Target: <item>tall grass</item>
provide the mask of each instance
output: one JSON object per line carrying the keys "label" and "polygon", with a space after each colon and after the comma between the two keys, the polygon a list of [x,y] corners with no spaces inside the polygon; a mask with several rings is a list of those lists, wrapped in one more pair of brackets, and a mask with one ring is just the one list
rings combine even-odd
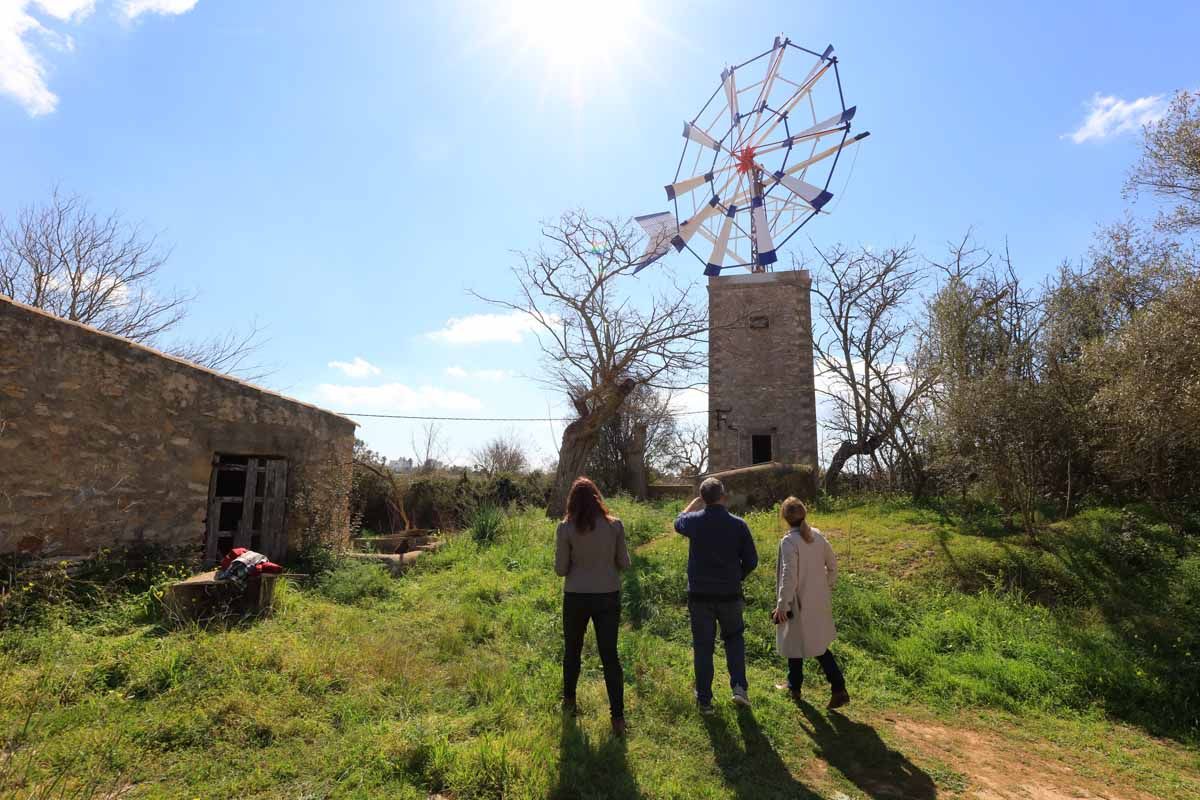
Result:
{"label": "tall grass", "polygon": [[[583,715],[577,723],[560,717],[561,584],[552,572],[554,524],[537,511],[513,512],[482,542],[459,535],[396,581],[367,564],[338,565],[306,591],[281,580],[273,617],[228,629],[165,631],[136,611],[136,602],[113,602],[87,619],[58,617],[0,631],[0,764],[0,797],[72,797],[100,777],[109,793],[127,787],[127,797],[259,796],[424,798],[435,792],[458,798],[813,796],[800,783],[816,781],[824,794],[874,786],[846,752],[861,753],[863,763],[893,764],[915,796],[928,796],[928,786],[959,792],[962,778],[898,754],[864,724],[799,710],[764,689],[783,672],[769,624],[778,523],[773,513],[750,516],[763,564],[746,584],[749,667],[755,710],[750,720],[725,709],[705,723],[693,713],[689,629],[685,601],[686,542],[669,531],[673,510],[617,500],[612,505],[639,547],[624,583],[625,628],[620,641],[633,734],[626,745],[608,737],[604,691],[592,638],[587,640],[579,697]],[[940,558],[998,551],[988,537],[962,537],[950,520],[946,551],[933,547],[930,567],[905,578],[896,570],[855,568],[864,558],[851,558],[834,595],[840,656],[859,710],[920,704],[942,709],[993,708],[1037,719],[1114,717],[1195,744],[1179,681],[1134,640],[1127,619],[1083,593],[1071,604],[1039,604],[1003,580],[970,586]],[[901,555],[899,526],[936,526],[937,513],[899,505],[890,509],[841,510],[813,519],[832,533],[850,513],[873,565]],[[1153,530],[1150,545],[1113,545],[1150,575],[1169,567],[1173,583],[1152,596],[1183,604],[1200,586],[1200,563]],[[1171,751],[1141,739],[1135,769],[1148,791],[1188,795]],[[1108,536],[1115,516],[1080,517],[1072,536]],[[823,748],[832,764],[826,777],[808,775],[813,747]],[[828,690],[818,670],[807,670],[805,691],[812,697]],[[813,731],[812,748],[796,747],[800,728]],[[978,557],[980,571],[996,564]]]}

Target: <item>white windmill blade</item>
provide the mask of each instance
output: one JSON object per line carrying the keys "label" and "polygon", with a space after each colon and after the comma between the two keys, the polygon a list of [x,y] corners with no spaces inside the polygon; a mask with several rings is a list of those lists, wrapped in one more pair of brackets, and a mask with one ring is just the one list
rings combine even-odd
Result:
{"label": "white windmill blade", "polygon": [[[756,147],[768,139],[783,118],[787,116],[804,97],[808,96],[815,85],[827,72],[834,62],[830,60],[825,60],[823,56],[809,74],[779,111],[778,115],[773,118],[771,123],[762,134],[754,143]],[[825,51],[829,53],[832,49],[832,45]]]}
{"label": "white windmill blade", "polygon": [[808,83],[816,75],[818,71],[825,71],[832,62],[832,56],[834,48],[830,43],[816,62],[802,83],[802,86]]}
{"label": "white windmill blade", "polygon": [[769,97],[776,77],[782,64],[787,42],[784,37],[776,37],[773,46],[773,51],[769,65],[756,101],[754,111],[761,114],[762,108]]}
{"label": "white windmill blade", "polygon": [[635,221],[640,225],[647,237],[646,249],[634,270],[634,275],[670,251],[670,233],[676,226],[676,221],[674,215],[668,211],[635,217]]}
{"label": "white windmill blade", "polygon": [[756,260],[757,265],[764,266],[776,262],[778,259],[767,222],[764,200],[762,196],[757,196],[752,200],[751,218],[752,216],[754,242],[757,253]]}
{"label": "white windmill blade", "polygon": [[802,199],[815,210],[819,211],[833,197],[832,193],[808,183],[798,178],[787,174],[782,171],[777,171],[774,176],[776,180],[791,192]]}
{"label": "white windmill blade", "polygon": [[845,130],[856,113],[856,107],[852,106],[840,113],[790,136],[789,141],[793,144],[803,139],[816,137],[837,131]]}
{"label": "white windmill blade", "polygon": [[[705,208],[701,209],[690,219],[680,223],[678,232],[670,241],[677,251],[681,251],[693,234],[696,228],[720,209],[721,196],[737,179],[737,185],[733,191],[737,192],[741,185],[741,176],[736,172],[727,178],[722,185],[714,190],[714,194]],[[730,201],[735,203],[741,201],[736,200]]]}
{"label": "white windmill blade", "polygon": [[730,123],[732,127],[737,128],[739,121],[738,92],[737,93],[735,71],[733,67],[729,67],[721,72],[722,82],[725,93],[730,116]]}
{"label": "white windmill blade", "polygon": [[844,133],[847,129],[847,125],[841,125],[819,131],[819,126],[813,126],[814,132],[794,135],[777,141],[755,147],[754,151],[757,158],[792,147],[802,142],[815,142],[826,136]]}
{"label": "white windmill blade", "polygon": [[720,150],[720,144],[706,132],[690,122],[686,122],[682,136],[716,150]]}
{"label": "white windmill blade", "polygon": [[735,208],[748,199],[748,194],[744,192],[724,201],[719,201],[716,196],[706,206],[680,225],[677,233],[670,241],[677,251],[682,251],[690,239],[703,224],[718,213],[724,212],[726,208]]}
{"label": "white windmill blade", "polygon": [[709,172],[702,175],[695,176],[664,187],[667,195],[668,200],[673,200],[678,196],[694,190],[713,180],[715,172]]}
{"label": "white windmill blade", "polygon": [[788,167],[784,172],[788,175],[794,175],[806,169],[810,166],[870,136],[869,132],[863,132],[857,135],[826,149]]}
{"label": "white windmill blade", "polygon": [[713,181],[716,176],[736,168],[736,164],[727,164],[727,165],[705,173],[682,180],[664,187],[668,200],[673,200],[677,197],[692,191],[702,186],[706,183]]}
{"label": "white windmill blade", "polygon": [[684,221],[679,227],[677,234],[670,240],[676,251],[682,251],[690,239],[703,224],[713,216],[722,211],[720,203],[714,198],[709,204],[699,211],[689,219]]}
{"label": "white windmill blade", "polygon": [[726,217],[718,235],[714,238],[705,229],[703,232],[705,236],[713,241],[713,249],[704,271],[705,275],[719,275],[726,255],[728,251],[727,246],[735,215],[727,212]]}

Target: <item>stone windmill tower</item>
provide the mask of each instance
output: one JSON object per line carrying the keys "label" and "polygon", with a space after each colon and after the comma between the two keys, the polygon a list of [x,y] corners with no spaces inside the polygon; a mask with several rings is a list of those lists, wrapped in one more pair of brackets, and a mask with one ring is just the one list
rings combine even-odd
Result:
{"label": "stone windmill tower", "polygon": [[[648,235],[642,268],[671,250],[688,250],[705,264],[709,296],[709,470],[717,471],[769,462],[817,466],[817,435],[809,272],[801,270],[773,271],[778,252],[808,222],[827,210],[833,173],[846,149],[868,137],[866,132],[850,135],[855,106],[846,107],[838,63],[831,44],[823,52],[807,49],[780,35],[767,51],[721,72],[721,82],[697,115],[683,125],[684,149],[666,193],[675,210],[635,218]],[[797,59],[803,71],[792,73],[789,68]]]}
{"label": "stone windmill tower", "polygon": [[810,292],[812,279],[807,271],[794,270],[709,277],[708,285],[711,332],[709,339],[709,470],[717,471],[772,461],[817,466],[817,431]]}

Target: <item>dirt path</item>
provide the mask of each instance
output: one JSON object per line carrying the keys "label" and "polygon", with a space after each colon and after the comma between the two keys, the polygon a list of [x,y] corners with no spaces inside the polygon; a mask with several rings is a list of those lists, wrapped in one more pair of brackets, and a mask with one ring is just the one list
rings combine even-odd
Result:
{"label": "dirt path", "polygon": [[[1150,800],[1200,797],[1200,756],[1172,743],[1153,740],[1110,726],[1092,742],[1050,741],[1051,732],[1020,727],[1011,722],[988,718],[958,720],[952,723],[916,714],[889,714],[877,716],[868,712],[857,723],[847,715],[846,729],[873,729],[884,745],[853,753],[853,759],[821,751],[810,776],[828,785],[830,767],[834,767],[862,793],[871,799],[896,798],[931,800],[936,797],[959,797],[980,800]],[[1125,748],[1124,737],[1137,735],[1137,743]],[[835,729],[837,714],[828,716]],[[837,732],[844,742],[846,731]]]}

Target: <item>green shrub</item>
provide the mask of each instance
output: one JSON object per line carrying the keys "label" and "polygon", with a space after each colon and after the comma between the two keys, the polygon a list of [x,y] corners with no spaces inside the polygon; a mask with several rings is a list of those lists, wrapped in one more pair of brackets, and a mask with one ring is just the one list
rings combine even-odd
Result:
{"label": "green shrub", "polygon": [[448,529],[469,527],[477,509],[488,506],[509,510],[515,508],[545,508],[551,487],[551,478],[538,470],[524,475],[497,474],[490,476],[471,475],[465,471],[457,474],[439,473],[418,476],[412,480],[405,492],[404,501],[411,521],[414,527]]}
{"label": "green shrub", "polygon": [[0,629],[6,625],[37,625],[54,618],[69,622],[95,621],[130,611],[145,621],[156,618],[163,585],[185,578],[196,571],[195,561],[179,550],[149,545],[102,549],[84,561],[39,563],[9,555],[0,574]]}
{"label": "green shrub", "polygon": [[499,507],[489,504],[481,506],[475,510],[470,522],[470,526],[472,537],[475,541],[481,544],[491,544],[497,539],[504,526],[506,518],[504,511]]}
{"label": "green shrub", "polygon": [[377,564],[352,560],[348,560],[339,563],[336,567],[324,574],[317,583],[318,592],[339,603],[352,604],[368,599],[376,599],[388,597],[393,590],[393,581],[386,569]]}

